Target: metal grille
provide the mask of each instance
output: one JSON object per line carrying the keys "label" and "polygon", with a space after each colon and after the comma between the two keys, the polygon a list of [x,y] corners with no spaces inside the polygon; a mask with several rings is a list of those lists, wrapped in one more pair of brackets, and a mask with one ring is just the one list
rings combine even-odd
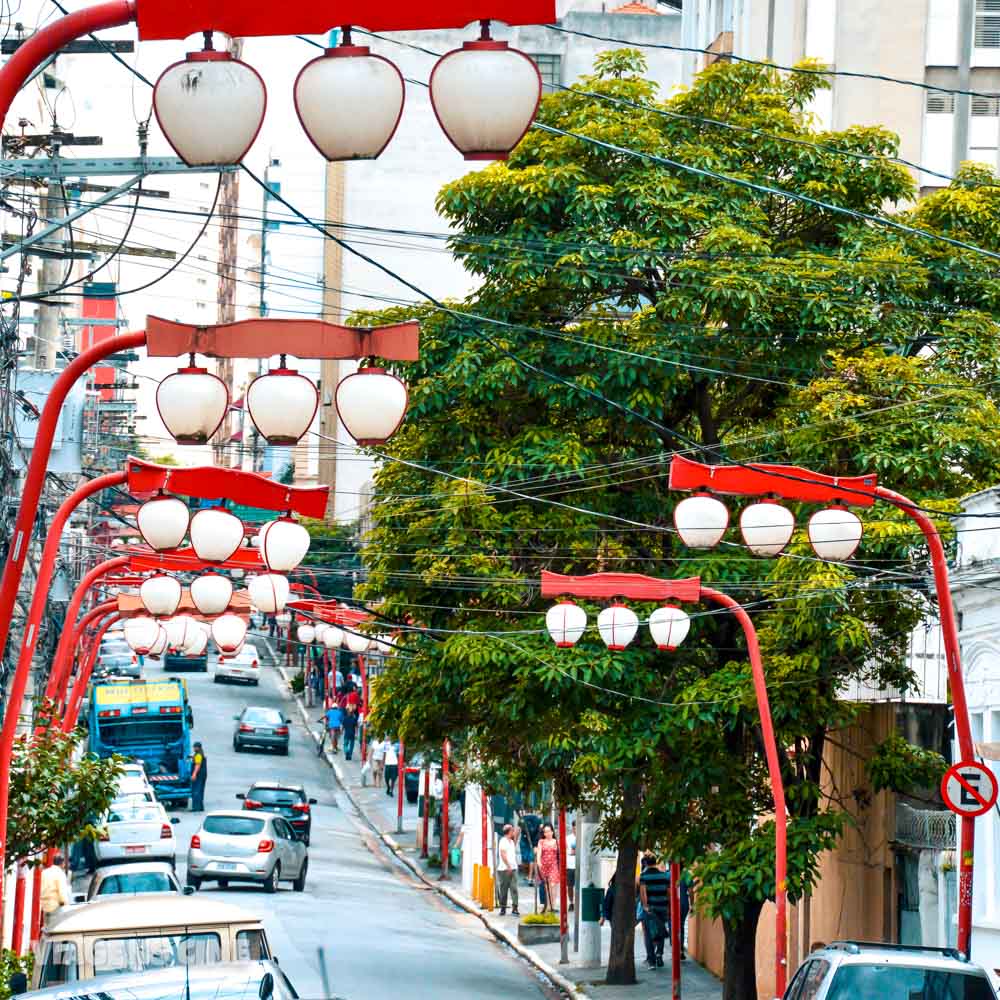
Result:
{"label": "metal grille", "polygon": [[972,98],[971,107],[971,115],[979,117],[996,117],[1000,116],[1000,97],[984,97],[981,96]]}
{"label": "metal grille", "polygon": [[942,850],[954,850],[957,843],[957,827],[955,814],[950,811],[917,810],[899,801],[896,806],[896,824],[895,839],[899,842],[915,848]]}
{"label": "metal grille", "polygon": [[945,94],[933,92],[928,92],[926,98],[926,110],[928,114],[953,114],[955,109],[955,96],[950,94]]}
{"label": "metal grille", "polygon": [[1000,48],[1000,0],[976,0],[976,11],[974,37],[974,46],[978,48]]}
{"label": "metal grille", "polygon": [[557,54],[533,54],[531,57],[537,66],[542,80],[544,90],[551,91],[561,85],[561,56]]}

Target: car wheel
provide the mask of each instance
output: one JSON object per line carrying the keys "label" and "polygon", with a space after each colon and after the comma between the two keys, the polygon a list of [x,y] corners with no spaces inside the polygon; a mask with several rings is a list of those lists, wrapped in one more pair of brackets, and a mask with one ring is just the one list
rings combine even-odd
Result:
{"label": "car wheel", "polygon": [[264,884],[264,891],[271,894],[276,893],[278,890],[280,879],[280,873],[281,869],[280,862],[276,862],[274,867]]}
{"label": "car wheel", "polygon": [[221,682],[221,678],[217,675],[216,674],[213,678],[213,682],[217,684]]}
{"label": "car wheel", "polygon": [[293,882],[293,889],[297,892],[301,892],[305,890],[306,879],[308,868],[308,857],[303,860],[303,862],[298,876]]}
{"label": "car wheel", "polygon": [[310,832],[304,833],[302,841],[307,848],[310,844]]}
{"label": "car wheel", "polygon": [[218,879],[218,885],[220,889],[227,889],[229,885],[229,881],[226,879]]}
{"label": "car wheel", "polygon": [[251,682],[252,686],[258,687],[259,685],[259,679],[253,679]]}
{"label": "car wheel", "polygon": [[201,887],[202,879],[189,873],[186,878],[186,885],[197,891]]}
{"label": "car wheel", "polygon": [[289,746],[285,746],[279,749],[279,754],[287,757],[289,754]]}
{"label": "car wheel", "polygon": [[233,743],[233,748],[234,752],[238,753],[242,751],[242,747],[240,743],[234,738]]}

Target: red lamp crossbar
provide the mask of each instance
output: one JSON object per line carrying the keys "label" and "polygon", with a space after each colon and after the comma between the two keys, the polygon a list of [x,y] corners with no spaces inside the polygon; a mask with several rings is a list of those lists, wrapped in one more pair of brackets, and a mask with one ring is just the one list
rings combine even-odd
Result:
{"label": "red lamp crossbar", "polygon": [[700,577],[672,580],[635,574],[611,572],[579,576],[563,575],[543,570],[541,574],[541,596],[554,597],[565,595],[603,599],[621,597],[637,600],[675,600],[683,602],[697,602],[702,594]]}

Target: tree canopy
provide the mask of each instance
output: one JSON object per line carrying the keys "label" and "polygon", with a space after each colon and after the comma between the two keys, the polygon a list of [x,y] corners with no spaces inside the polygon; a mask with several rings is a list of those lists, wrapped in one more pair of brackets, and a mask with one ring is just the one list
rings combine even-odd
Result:
{"label": "tree canopy", "polygon": [[[796,507],[799,528],[785,557],[763,561],[748,554],[734,528],[713,553],[687,550],[674,533],[666,470],[674,452],[709,461],[789,462],[837,475],[876,472],[887,485],[938,511],[954,510],[958,496],[997,479],[999,357],[995,263],[979,253],[851,215],[860,213],[992,249],[1000,244],[1000,186],[986,168],[967,166],[951,186],[917,203],[911,174],[895,161],[897,137],[877,126],[820,133],[807,108],[823,78],[744,64],[713,64],[686,91],[661,102],[638,53],[622,50],[599,55],[594,74],[543,100],[539,121],[572,136],[532,129],[508,161],[469,174],[441,190],[438,209],[456,228],[451,249],[481,284],[466,302],[389,309],[355,317],[370,324],[420,318],[421,360],[398,366],[411,391],[408,415],[376,477],[376,520],[364,547],[365,597],[381,599],[384,618],[427,628],[401,634],[401,653],[379,682],[374,724],[418,746],[460,733],[483,767],[500,769],[515,783],[552,777],[564,803],[597,800],[626,876],[640,844],[656,845],[692,867],[702,911],[723,919],[727,936],[726,1000],[754,997],[753,940],[761,905],[774,894],[772,799],[757,732],[757,712],[741,631],[731,617],[696,608],[690,637],[676,653],[659,653],[643,634],[624,652],[609,653],[591,629],[573,650],[555,650],[544,629],[539,571],[581,574],[604,570],[700,577],[748,606],[760,635],[791,815],[789,893],[793,901],[816,880],[818,855],[834,844],[846,814],[823,793],[819,774],[827,734],[855,716],[837,694],[852,677],[903,687],[911,682],[904,660],[909,633],[927,609],[926,554],[919,531],[897,510],[880,506],[862,512],[866,535],[855,561],[841,566],[814,559],[801,527],[811,508]],[[615,921],[610,981],[632,978],[631,919]],[[911,779],[907,743],[881,748],[887,786]],[[581,136],[713,172],[731,182],[590,144]],[[850,213],[744,187],[739,180],[795,193]],[[633,905],[629,891],[619,893],[623,916]],[[654,606],[633,604],[641,619]]]}

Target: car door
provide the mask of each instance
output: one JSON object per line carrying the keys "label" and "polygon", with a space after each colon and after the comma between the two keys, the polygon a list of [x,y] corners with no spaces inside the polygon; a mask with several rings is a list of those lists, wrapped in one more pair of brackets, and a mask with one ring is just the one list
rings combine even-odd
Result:
{"label": "car door", "polygon": [[304,847],[301,842],[296,839],[293,830],[285,820],[280,818],[275,818],[274,825],[282,844],[283,856],[282,866],[285,871],[299,873],[302,864]]}

